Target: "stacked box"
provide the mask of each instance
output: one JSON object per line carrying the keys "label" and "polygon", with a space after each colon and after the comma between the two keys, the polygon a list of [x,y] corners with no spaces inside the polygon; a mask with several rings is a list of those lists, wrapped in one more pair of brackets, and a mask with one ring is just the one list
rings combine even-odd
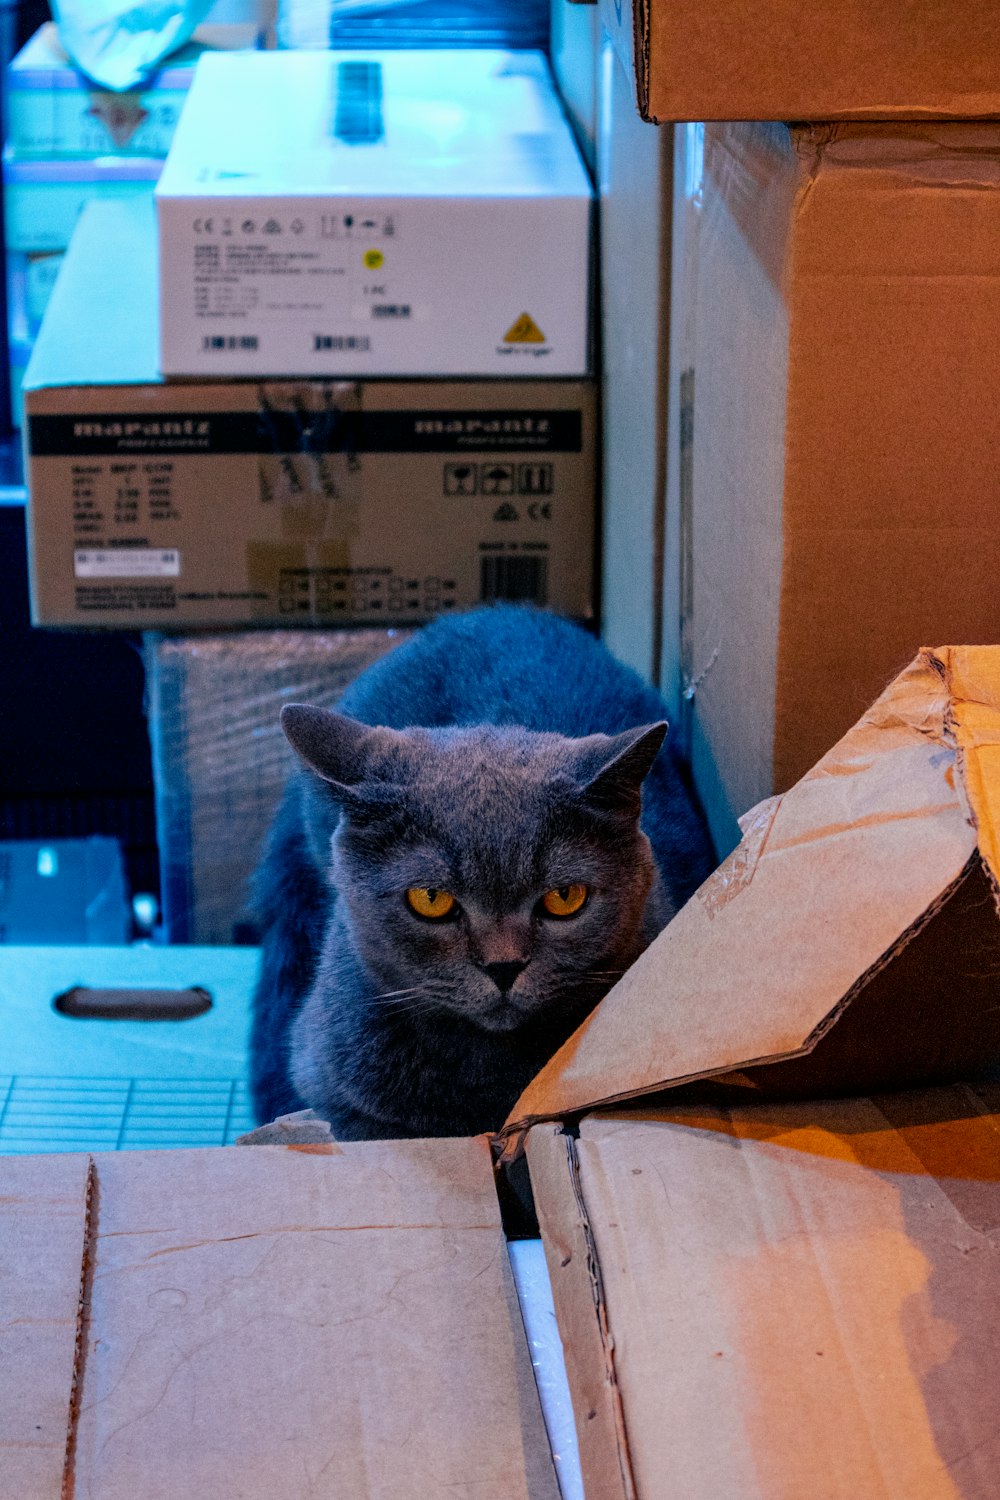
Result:
{"label": "stacked box", "polygon": [[95,85],[75,69],[60,43],[56,26],[47,22],[15,57],[7,70],[7,139],[3,162],[13,425],[21,426],[21,380],[64,253],[83,204],[94,198],[125,198],[150,194],[160,173],[199,57],[207,51],[253,46],[254,27],[237,25],[202,27],[142,89],[120,95]]}
{"label": "stacked box", "polygon": [[1000,426],[994,388],[995,349],[1000,330],[1000,126],[951,122],[917,124],[708,124],[678,132],[681,156],[676,170],[664,621],[664,680],[721,853],[738,841],[737,820],[756,802],[793,784],[922,643],[945,638],[989,642],[1000,639],[1000,522],[996,502],[995,462]]}
{"label": "stacked box", "polygon": [[294,759],[278,723],[281,706],[292,701],[331,707],[360,672],[408,638],[405,630],[362,629],[338,632],[268,631],[177,637],[147,635],[145,649],[150,734],[153,754],[164,932],[167,941],[218,944],[247,940],[252,935],[248,884]]}
{"label": "stacked box", "polygon": [[203,57],[156,193],[159,227],[161,322],[160,370],[167,376],[576,377],[589,373],[591,185],[541,54],[481,49],[369,52],[263,52]]}

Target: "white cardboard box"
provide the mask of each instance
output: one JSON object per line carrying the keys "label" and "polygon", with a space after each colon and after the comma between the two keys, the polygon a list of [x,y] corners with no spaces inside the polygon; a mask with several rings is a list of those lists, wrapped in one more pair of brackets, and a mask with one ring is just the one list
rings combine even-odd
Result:
{"label": "white cardboard box", "polygon": [[158,188],[162,369],[165,375],[340,375],[577,376],[587,372],[591,187],[540,53],[462,49],[438,51],[263,53],[202,58]]}

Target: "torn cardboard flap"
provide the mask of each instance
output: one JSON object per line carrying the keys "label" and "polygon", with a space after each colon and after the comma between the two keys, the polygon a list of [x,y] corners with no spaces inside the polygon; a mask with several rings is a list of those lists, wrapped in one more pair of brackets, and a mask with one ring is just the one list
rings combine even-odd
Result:
{"label": "torn cardboard flap", "polygon": [[[798,1500],[809,1494],[829,1500],[900,1500],[989,1500],[996,1492],[1000,1357],[1000,1089],[959,1087],[804,1105],[758,1105],[744,1109],[683,1108],[588,1117],[575,1142],[546,1126],[531,1130],[527,1146],[543,1232],[559,1227],[547,1248],[560,1327],[577,1330],[570,1370],[586,1486],[609,1500]],[[617,1408],[617,1439],[594,1449],[587,1431]]]}
{"label": "torn cardboard flap", "polygon": [[[32,1315],[11,1320],[4,1332],[3,1447],[0,1443],[0,1495],[45,1500],[189,1500],[193,1495],[302,1500],[322,1494],[361,1500],[422,1500],[437,1493],[480,1500],[557,1500],[557,1491],[505,1251],[488,1142],[474,1139],[106,1154],[2,1163],[5,1195],[15,1193],[12,1273],[22,1278],[5,1305]],[[94,1183],[88,1220],[86,1186],[91,1165]]]}
{"label": "torn cardboard flap", "polygon": [[824,1096],[974,1075],[1000,1053],[1000,1020],[995,977],[1000,959],[1000,926],[987,872],[993,867],[994,807],[1000,792],[1000,647],[925,649],[842,740],[792,790],[749,815],[743,841],[528,1087],[501,1132],[511,1153],[525,1127],[540,1119],[580,1114],[602,1104],[710,1078],[767,1095]]}

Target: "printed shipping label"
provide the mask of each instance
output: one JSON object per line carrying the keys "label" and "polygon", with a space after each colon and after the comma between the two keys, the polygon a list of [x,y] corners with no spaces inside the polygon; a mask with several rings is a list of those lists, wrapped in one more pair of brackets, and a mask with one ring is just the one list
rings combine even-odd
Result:
{"label": "printed shipping label", "polygon": [[122,549],[85,550],[77,549],[74,554],[74,573],[77,578],[112,578],[179,577],[181,573],[181,555],[178,549]]}

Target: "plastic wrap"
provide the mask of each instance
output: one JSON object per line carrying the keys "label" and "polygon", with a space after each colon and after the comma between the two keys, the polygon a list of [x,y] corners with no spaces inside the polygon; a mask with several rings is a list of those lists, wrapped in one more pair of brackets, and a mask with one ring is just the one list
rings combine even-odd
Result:
{"label": "plastic wrap", "polygon": [[152,748],[165,935],[170,942],[225,943],[251,939],[246,887],[294,760],[277,720],[282,704],[301,700],[331,707],[360,672],[409,636],[407,631],[370,629],[338,632],[268,631],[181,637],[146,636],[147,704]]}
{"label": "plastic wrap", "polygon": [[137,0],[52,0],[52,8],[62,43],[74,63],[88,77],[112,91],[123,91],[140,87],[165,58],[185,44],[212,7],[212,0]]}

